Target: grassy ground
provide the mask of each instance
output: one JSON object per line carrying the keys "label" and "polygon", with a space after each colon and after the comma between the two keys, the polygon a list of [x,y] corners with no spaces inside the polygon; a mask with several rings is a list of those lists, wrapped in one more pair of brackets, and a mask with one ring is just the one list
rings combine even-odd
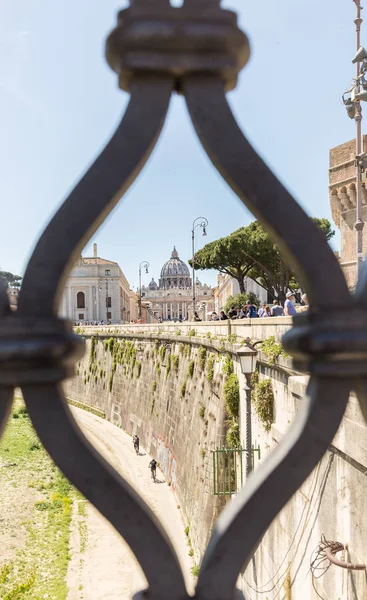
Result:
{"label": "grassy ground", "polygon": [[55,466],[41,445],[32,427],[22,401],[16,400],[13,412],[4,435],[0,441],[0,598],[4,600],[35,599],[64,600],[67,596],[66,576],[69,558],[70,528],[73,502],[76,498],[76,492]]}

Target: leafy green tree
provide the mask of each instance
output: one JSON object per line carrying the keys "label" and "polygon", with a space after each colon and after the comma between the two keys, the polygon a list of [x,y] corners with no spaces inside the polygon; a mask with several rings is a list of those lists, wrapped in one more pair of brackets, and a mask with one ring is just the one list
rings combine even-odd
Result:
{"label": "leafy green tree", "polygon": [[255,304],[258,308],[260,304],[259,299],[253,292],[247,292],[245,293],[236,294],[233,296],[229,296],[225,304],[224,308],[225,312],[228,312],[232,306],[241,307],[248,303]]}
{"label": "leafy green tree", "polygon": [[224,274],[227,274],[237,280],[241,293],[246,293],[244,279],[248,276],[256,261],[257,251],[253,243],[252,237],[245,234],[246,228],[241,228],[230,235],[210,243],[206,245],[195,254],[194,258],[189,261],[190,265],[195,267],[195,269],[202,270],[214,269]]}
{"label": "leafy green tree", "polygon": [[[300,286],[294,273],[283,259],[277,247],[258,221],[254,221],[250,225],[241,228],[225,238],[221,238],[207,245],[195,254],[194,260],[195,268],[203,270],[213,269],[229,275],[238,281],[241,293],[245,293],[244,279],[247,277],[259,283],[272,297],[277,298],[283,303],[288,289],[297,290]],[[313,220],[324,233],[327,241],[331,239],[335,233],[327,219],[314,218]]]}
{"label": "leafy green tree", "polygon": [[20,288],[21,284],[22,277],[5,271],[0,271],[0,276],[2,279],[4,283],[6,288],[13,287]]}

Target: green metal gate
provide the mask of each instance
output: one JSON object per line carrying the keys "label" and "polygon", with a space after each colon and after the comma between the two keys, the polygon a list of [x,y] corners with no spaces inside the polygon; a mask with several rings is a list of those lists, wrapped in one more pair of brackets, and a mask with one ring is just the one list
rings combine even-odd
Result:
{"label": "green metal gate", "polygon": [[[214,495],[225,495],[230,496],[238,492],[243,485],[244,479],[244,473],[247,453],[246,449],[241,447],[232,449],[223,447],[217,448],[212,451],[213,461],[213,490]],[[261,457],[260,452],[260,447],[256,447],[252,446],[251,452],[252,460],[252,468],[254,468],[254,454],[256,453],[259,461]]]}

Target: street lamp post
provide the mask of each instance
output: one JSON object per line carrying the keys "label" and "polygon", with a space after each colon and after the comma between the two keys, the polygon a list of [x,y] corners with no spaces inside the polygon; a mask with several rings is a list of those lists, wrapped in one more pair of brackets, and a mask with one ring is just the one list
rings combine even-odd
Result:
{"label": "street lamp post", "polygon": [[109,281],[113,282],[113,278],[109,279],[108,278],[104,279],[103,278],[99,280],[99,286],[100,284],[99,290],[102,291],[101,283],[105,282],[106,286],[105,307],[106,305],[106,325],[108,321],[108,299],[109,295],[108,290],[108,283]]}
{"label": "street lamp post", "polygon": [[246,396],[246,476],[248,477],[252,470],[252,417],[251,394],[251,375],[256,371],[256,362],[257,352],[251,346],[245,346],[244,349],[238,352],[239,359],[240,361],[241,371],[245,376],[245,384],[244,389]]}
{"label": "street lamp post", "polygon": [[[364,227],[364,223],[362,219],[362,168],[363,164],[362,153],[362,113],[361,102],[359,99],[355,104],[356,111],[355,115],[356,129],[356,221],[354,226],[356,231],[357,263],[357,281],[359,276],[360,270],[363,263],[363,236],[362,232]],[[360,31],[362,22],[361,13],[361,0],[352,0],[356,3],[357,15],[355,20],[356,30],[356,44],[358,53],[360,47]],[[359,94],[361,90],[361,65],[360,61],[356,61],[356,93]]]}
{"label": "street lamp post", "polygon": [[148,273],[149,266],[150,266],[148,262],[146,261],[142,261],[139,266],[139,320],[141,320],[142,316],[142,300],[141,281],[141,274],[142,268],[145,268],[145,272]]}
{"label": "street lamp post", "polygon": [[343,101],[349,117],[355,120],[356,126],[356,156],[355,160],[356,176],[356,220],[354,226],[356,233],[356,280],[358,280],[361,267],[363,263],[363,231],[364,225],[362,211],[362,173],[366,168],[367,164],[362,142],[362,114],[361,101],[367,102],[367,81],[365,76],[367,72],[367,53],[366,49],[360,46],[360,34],[362,21],[361,14],[361,0],[353,0],[356,6],[356,17],[354,21],[356,28],[356,40],[357,52],[352,62],[356,67],[356,76],[351,86],[343,95]]}
{"label": "street lamp post", "polygon": [[203,231],[202,235],[207,236],[206,229],[208,225],[208,220],[204,217],[198,217],[193,221],[192,228],[192,273],[193,271],[192,278],[192,287],[193,309],[193,316],[194,318],[196,306],[195,305],[196,301],[195,282],[195,230],[197,227],[201,227]]}

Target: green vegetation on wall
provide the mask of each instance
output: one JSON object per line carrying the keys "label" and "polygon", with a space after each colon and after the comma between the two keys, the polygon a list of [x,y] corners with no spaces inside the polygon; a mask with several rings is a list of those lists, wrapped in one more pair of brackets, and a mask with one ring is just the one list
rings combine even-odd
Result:
{"label": "green vegetation on wall", "polygon": [[198,351],[199,361],[199,366],[201,371],[204,371],[206,363],[207,351],[207,350],[205,347],[201,346]]}
{"label": "green vegetation on wall", "polygon": [[207,362],[207,381],[210,382],[213,380],[214,374],[215,355],[214,354],[210,354],[210,355]]}
{"label": "green vegetation on wall", "polygon": [[271,336],[263,341],[260,347],[261,351],[267,356],[269,365],[272,366],[275,364],[279,356],[288,357],[283,348],[281,344],[275,342],[275,336]]}
{"label": "green vegetation on wall", "polygon": [[192,378],[194,373],[195,361],[193,360],[191,360],[188,365],[187,373],[187,377],[188,377]]}
{"label": "green vegetation on wall", "polygon": [[226,354],[224,360],[222,367],[222,372],[228,377],[232,374],[234,370],[233,361],[230,354]]}
{"label": "green vegetation on wall", "polygon": [[227,423],[228,427],[226,438],[226,442],[229,447],[234,448],[240,446],[239,423],[239,416],[240,396],[239,381],[237,375],[232,372],[228,377],[224,385],[224,401],[229,418]]}
{"label": "green vegetation on wall", "polygon": [[251,396],[254,407],[259,419],[264,427],[265,431],[269,431],[274,420],[274,395],[271,380],[269,379],[259,379],[259,374],[257,370],[252,377],[251,383],[252,387],[252,391]]}

